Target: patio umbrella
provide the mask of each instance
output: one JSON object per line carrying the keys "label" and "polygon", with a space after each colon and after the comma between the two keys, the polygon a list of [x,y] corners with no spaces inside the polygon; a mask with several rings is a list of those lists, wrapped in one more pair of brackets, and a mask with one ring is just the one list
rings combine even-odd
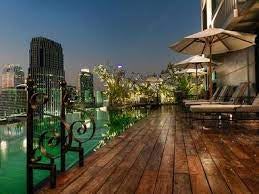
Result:
{"label": "patio umbrella", "polygon": [[211,97],[212,95],[212,90],[211,69],[212,55],[215,54],[225,53],[227,52],[239,50],[249,47],[255,44],[255,39],[256,35],[252,34],[236,32],[234,31],[230,31],[218,28],[210,28],[205,30],[186,37],[182,40],[170,46],[171,49],[181,53],[189,54],[194,55],[199,55],[204,54],[208,56],[210,60],[209,67],[208,75],[209,79],[209,91]]}
{"label": "patio umbrella", "polygon": [[[174,72],[177,74],[191,74],[196,76],[196,69],[185,69],[183,70]],[[200,76],[206,75],[208,73],[202,70],[203,69],[199,69],[197,70],[197,74],[198,78]]]}
{"label": "patio umbrella", "polygon": [[178,68],[191,69],[195,69],[196,71],[196,89],[198,92],[198,69],[204,68],[205,64],[206,66],[210,64],[212,65],[214,66],[218,65],[214,62],[212,62],[210,63],[210,59],[204,57],[198,56],[200,55],[195,55],[175,64],[174,63],[174,67]]}

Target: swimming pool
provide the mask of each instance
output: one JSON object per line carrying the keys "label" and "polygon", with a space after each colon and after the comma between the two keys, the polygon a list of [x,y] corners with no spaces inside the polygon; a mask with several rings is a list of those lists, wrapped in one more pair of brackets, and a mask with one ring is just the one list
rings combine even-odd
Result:
{"label": "swimming pool", "polygon": [[[19,121],[21,122],[9,123],[0,126],[0,193],[11,194],[26,193],[26,121]],[[94,109],[97,129],[94,138],[83,145],[85,154],[86,155],[105,144],[109,140],[121,133],[127,128],[140,119],[146,116],[149,111],[143,108],[131,108],[129,109],[125,109],[118,111],[102,111],[99,109]],[[42,127],[36,127],[34,131],[35,134],[39,133],[47,128],[58,127],[59,122],[47,118],[45,121],[37,124],[37,125]],[[45,179],[50,174],[46,171],[34,170],[34,182],[36,186]],[[77,162],[78,158],[76,153],[66,153],[66,168],[69,168]],[[84,119],[84,114],[81,112],[75,112],[66,114],[67,120],[70,123],[75,120],[80,120]],[[55,162],[57,165],[57,170],[60,170],[60,162],[58,158]],[[90,135],[91,131],[88,132]]]}

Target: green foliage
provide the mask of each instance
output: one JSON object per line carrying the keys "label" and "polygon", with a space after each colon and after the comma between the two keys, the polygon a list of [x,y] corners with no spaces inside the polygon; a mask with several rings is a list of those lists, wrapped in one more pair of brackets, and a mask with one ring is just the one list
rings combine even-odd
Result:
{"label": "green foliage", "polygon": [[105,133],[103,135],[102,133],[103,139],[99,144],[97,147],[97,149],[101,147],[107,143],[110,140],[119,135],[123,132],[128,128],[130,127],[139,120],[145,117],[148,113],[146,109],[140,110],[142,109],[128,108],[129,109],[124,109],[120,111],[113,111],[109,112],[109,121],[105,126],[107,129]]}
{"label": "green foliage", "polygon": [[108,96],[110,105],[112,106],[115,105],[120,105],[124,104],[127,98],[129,98],[130,93],[129,92],[131,89],[131,81],[126,78],[125,73],[122,69],[114,68],[101,65],[96,65],[94,71],[98,76],[104,83],[106,87],[106,95]]}
{"label": "green foliage", "polygon": [[145,79],[142,75],[134,73],[127,75],[123,69],[113,68],[110,66],[99,65],[95,66],[94,71],[97,75],[103,82],[106,87],[106,94],[108,97],[110,106],[118,106],[122,105],[135,103],[137,101],[139,102],[140,98],[146,99],[149,103],[152,99],[161,98],[163,103],[170,103],[175,101],[175,92],[180,91],[182,92],[184,96],[193,95],[201,95],[204,91],[204,87],[202,83],[202,78],[199,77],[198,83],[198,87],[196,87],[196,80],[194,76],[190,74],[178,74],[176,69],[173,68],[173,64],[169,63],[167,69],[161,72],[160,77],[154,76],[152,77],[159,79],[161,76],[162,80],[155,83],[150,82]]}
{"label": "green foliage", "polygon": [[182,95],[186,97],[190,95],[200,95],[204,93],[204,85],[202,84],[203,80],[203,78],[199,77],[198,80],[198,88],[196,82],[196,77],[191,74],[177,74],[178,69],[173,68],[173,64],[169,63],[167,68],[166,70],[162,72],[162,77],[164,81],[163,83],[163,87],[162,91],[166,94],[168,99],[172,99],[174,102],[175,98],[175,93],[181,91]]}

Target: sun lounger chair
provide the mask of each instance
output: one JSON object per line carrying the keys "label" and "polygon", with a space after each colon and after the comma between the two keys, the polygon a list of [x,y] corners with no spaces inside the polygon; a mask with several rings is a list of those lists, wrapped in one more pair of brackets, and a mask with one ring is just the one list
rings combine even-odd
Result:
{"label": "sun lounger chair", "polygon": [[[248,85],[248,83],[247,82],[243,82],[236,88],[229,86],[224,86],[222,90],[221,94],[220,94],[218,99],[214,101],[206,102],[199,101],[191,103],[191,102],[185,104],[185,106],[199,105],[214,104],[240,104],[242,100],[244,94],[247,89]],[[230,96],[232,97],[229,97]],[[228,101],[225,101],[226,100]]]}
{"label": "sun lounger chair", "polygon": [[[205,120],[203,116],[202,118],[197,115],[202,114],[214,114],[217,116],[221,115],[225,113],[232,114],[230,115],[234,115],[237,113],[259,113],[259,94],[258,94],[251,105],[244,105],[238,104],[240,105],[234,104],[216,104],[198,105],[194,105],[190,107],[190,110],[192,114],[192,121],[195,120]],[[208,119],[211,120],[218,120],[222,118],[220,117],[216,117],[216,119]],[[193,117],[194,115],[195,113],[197,117]],[[232,116],[232,120],[234,120],[233,118]]]}
{"label": "sun lounger chair", "polygon": [[219,96],[221,91],[223,87],[218,87],[211,98],[208,100],[204,99],[194,100],[183,100],[184,105],[186,102],[187,104],[190,103],[199,101],[200,102],[206,102],[215,101],[218,97]]}
{"label": "sun lounger chair", "polygon": [[226,96],[230,86],[224,86],[219,90],[217,91],[213,94],[217,93],[218,93],[218,94],[214,96],[214,94],[211,99],[207,100],[188,100],[184,101],[184,105],[185,107],[189,107],[191,105],[195,105],[204,104],[202,103],[207,104],[218,101],[222,101]]}

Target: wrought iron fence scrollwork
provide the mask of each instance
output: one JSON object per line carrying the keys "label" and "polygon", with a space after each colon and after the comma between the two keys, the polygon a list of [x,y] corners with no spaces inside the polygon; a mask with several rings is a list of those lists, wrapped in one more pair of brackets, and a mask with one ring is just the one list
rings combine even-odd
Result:
{"label": "wrought iron fence scrollwork", "polygon": [[[33,163],[41,161],[43,156],[49,159],[53,163],[56,158],[60,157],[60,155],[55,155],[47,151],[46,145],[50,148],[53,148],[58,147],[61,141],[60,133],[56,132],[58,131],[54,129],[51,130],[43,130],[38,139],[38,143],[35,147],[34,145],[32,161]],[[34,93],[29,99],[31,107],[33,111],[34,114],[35,112],[40,111],[39,109],[46,105],[49,99],[48,97],[45,93],[37,92],[39,93]],[[38,113],[44,115],[45,115],[61,120],[61,122],[64,122],[66,126],[67,126],[67,122],[66,124],[65,121],[62,121],[60,117],[50,114],[42,112]],[[41,154],[40,156],[36,156],[37,151],[38,149]],[[31,129],[34,130],[34,129],[35,128]]]}
{"label": "wrought iron fence scrollwork", "polygon": [[[90,140],[94,137],[96,129],[95,122],[95,120],[94,119],[90,119],[90,120],[86,122],[86,121],[81,120],[77,121],[74,121],[71,125],[71,133],[72,131],[71,135],[73,136],[73,141],[74,139],[77,143],[81,144],[86,142]],[[90,127],[91,123],[93,125],[93,129],[91,134],[90,137],[81,138],[75,135],[74,136],[74,131],[80,136],[83,135],[85,135]],[[74,125],[78,123],[81,124],[81,127],[79,127],[74,130],[73,131]],[[89,128],[88,126],[89,123]]]}
{"label": "wrought iron fence scrollwork", "polygon": [[[40,170],[46,170],[50,172],[50,185],[52,188],[56,186],[56,170],[55,159],[59,157],[59,156],[49,152],[46,146],[51,148],[56,147],[60,144],[60,134],[55,130],[48,130],[40,131],[41,134],[36,138],[34,136],[34,132],[35,128],[34,123],[34,116],[39,116],[40,117],[44,115],[43,108],[47,103],[49,99],[45,93],[39,92],[34,92],[35,88],[34,87],[34,83],[32,79],[28,78],[27,83],[28,98],[27,117],[27,193],[33,193],[34,188],[33,185],[33,170],[37,169]],[[44,157],[48,159],[49,163],[43,160]]]}
{"label": "wrought iron fence scrollwork", "polygon": [[[61,107],[59,116],[44,112],[44,106],[46,106],[49,100],[48,95],[42,92],[34,92],[35,88],[33,80],[29,78],[27,80],[28,103],[27,112],[27,193],[33,193],[33,169],[48,170],[50,173],[50,185],[53,189],[56,185],[56,167],[55,160],[60,157],[60,171],[66,171],[66,153],[70,151],[78,153],[79,159],[79,166],[84,166],[84,151],[82,144],[92,139],[94,136],[96,130],[96,126],[94,116],[90,115],[88,120],[81,120],[73,121],[70,125],[66,120],[66,109],[70,109],[73,110],[73,105],[70,100],[70,94],[67,92],[65,80],[60,83],[61,91]],[[35,139],[34,134],[34,129],[35,131],[34,120],[34,116],[41,118],[45,116],[54,119],[60,123],[60,127],[52,129],[40,130]],[[43,158],[45,158],[50,161],[47,163]],[[93,132],[88,133],[91,128]],[[79,111],[86,112],[83,109]]]}
{"label": "wrought iron fence scrollwork", "polygon": [[[89,120],[86,121],[82,120],[73,121],[69,127],[69,129],[66,134],[63,134],[64,139],[69,142],[68,146],[67,146],[63,148],[63,152],[67,152],[70,151],[74,152],[78,152],[79,160],[79,166],[83,166],[84,164],[83,160],[84,156],[84,150],[82,146],[82,144],[90,140],[94,137],[96,129],[96,126],[94,116],[90,115],[89,116]],[[61,83],[62,99],[61,118],[65,120],[65,115],[66,109],[73,110],[78,110],[73,105],[70,100],[70,95],[67,90],[66,87],[66,82],[64,81],[62,82]],[[62,158],[63,164],[61,161],[61,171],[65,171],[65,155],[63,154],[62,156],[63,160]],[[92,132],[90,136],[91,137],[82,137],[87,134],[91,127],[92,124]],[[81,112],[85,112],[87,111],[81,110],[79,111]],[[73,142],[77,143],[77,146],[74,145]],[[80,125],[78,128],[78,124]]]}

